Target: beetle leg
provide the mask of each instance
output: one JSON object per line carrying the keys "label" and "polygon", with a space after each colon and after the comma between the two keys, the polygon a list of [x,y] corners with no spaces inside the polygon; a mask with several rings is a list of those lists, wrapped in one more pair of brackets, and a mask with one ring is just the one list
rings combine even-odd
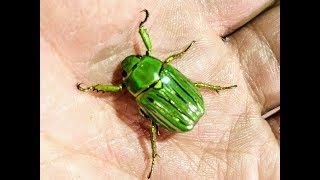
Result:
{"label": "beetle leg", "polygon": [[175,59],[180,57],[186,53],[189,49],[195,42],[196,41],[192,41],[192,42],[186,49],[181,52],[180,53],[169,56],[164,62],[164,63],[168,63]]}
{"label": "beetle leg", "polygon": [[92,86],[90,86],[86,88],[81,87],[82,82],[77,84],[77,89],[84,92],[91,91],[95,91],[95,89],[98,93],[99,91],[106,92],[118,92],[122,90],[122,84],[118,85],[103,85],[99,84]]}
{"label": "beetle leg", "polygon": [[155,124],[155,127],[157,135],[160,136],[160,133],[159,128],[157,124]]}
{"label": "beetle leg", "polygon": [[156,135],[155,135],[157,128],[156,129],[157,125],[151,120],[150,136],[152,151],[152,160],[151,169],[148,176],[148,180],[150,178],[152,173],[153,173],[155,163],[156,155],[157,157],[156,150]]}
{"label": "beetle leg", "polygon": [[238,86],[236,85],[235,85],[224,87],[219,86],[215,85],[211,85],[203,83],[194,83],[195,86],[199,88],[204,88],[214,90],[215,90],[218,94],[220,90],[229,89],[236,87]]}
{"label": "beetle leg", "polygon": [[146,14],[146,16],[144,20],[140,23],[139,28],[139,34],[140,34],[143,41],[147,49],[146,54],[147,55],[149,55],[151,53],[152,47],[151,41],[146,29],[143,26],[143,25],[147,20],[149,16],[149,14],[147,10],[145,9],[140,12],[145,12]]}
{"label": "beetle leg", "polygon": [[148,119],[149,118],[141,108],[138,109],[140,115],[143,116],[143,117]]}
{"label": "beetle leg", "polygon": [[[149,116],[147,115],[146,114],[143,110],[139,108],[139,111],[140,115],[148,119],[149,119]],[[160,136],[160,133],[159,128],[157,124],[155,124],[155,130],[158,136]]]}
{"label": "beetle leg", "polygon": [[[148,115],[141,109],[139,107],[139,111],[140,115],[147,119],[150,119]],[[155,132],[156,130],[158,137],[160,135],[159,128],[158,130],[158,126],[159,125],[155,124]]]}

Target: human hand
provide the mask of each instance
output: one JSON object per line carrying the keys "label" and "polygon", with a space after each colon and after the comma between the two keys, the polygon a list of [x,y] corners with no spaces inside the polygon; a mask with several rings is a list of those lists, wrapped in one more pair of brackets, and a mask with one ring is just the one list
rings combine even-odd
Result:
{"label": "human hand", "polygon": [[[153,46],[152,55],[162,60],[184,49],[193,40],[197,41],[184,56],[170,63],[193,81],[225,86],[237,84],[237,88],[222,91],[218,94],[212,91],[201,89],[206,109],[205,113],[193,130],[186,133],[170,133],[160,128],[160,134],[157,138],[157,150],[159,155],[152,179],[279,179],[279,145],[269,125],[261,115],[280,105],[279,64],[279,4],[251,20],[274,1],[256,1],[168,2],[162,1],[158,2],[146,1],[142,3],[123,1],[52,1],[42,0],[40,26],[41,62],[41,156],[40,163],[41,179],[147,179],[151,162],[151,150],[149,136],[149,122],[139,115],[135,99],[126,91],[118,93],[84,93],[77,90],[75,86],[77,82],[83,82],[87,85],[100,83],[108,84],[121,82],[121,73],[119,66],[122,60],[130,54],[145,54],[145,48],[138,33],[138,27],[145,14],[139,12],[143,9],[149,9],[150,17],[144,26],[148,30]],[[227,36],[227,40],[223,42],[219,36]]]}

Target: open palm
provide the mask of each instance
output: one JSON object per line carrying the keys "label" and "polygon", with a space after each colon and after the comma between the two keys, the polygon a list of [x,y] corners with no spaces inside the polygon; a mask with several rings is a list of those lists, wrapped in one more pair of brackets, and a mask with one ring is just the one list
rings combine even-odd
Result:
{"label": "open palm", "polygon": [[[139,3],[124,1],[58,1],[41,0],[40,38],[41,48],[41,160],[41,179],[147,179],[151,162],[151,150],[149,136],[150,123],[140,115],[134,98],[126,91],[115,93],[86,93],[76,90],[76,84],[81,81],[87,85],[99,84],[121,84],[120,62],[127,56],[133,54],[145,54],[145,48],[138,32],[138,27],[145,14],[141,10],[148,9],[150,16],[144,26],[148,30],[153,46],[152,56],[163,60],[169,56],[181,51],[194,40],[197,41],[184,56],[169,63],[195,82],[202,82],[210,84],[225,86],[236,84],[237,88],[217,92],[201,89],[206,109],[205,113],[193,130],[186,133],[171,133],[161,128],[157,141],[157,149],[159,156],[151,179],[279,179],[279,145],[268,123],[262,118],[262,114],[280,105],[279,94],[279,4],[262,13],[260,13],[274,2],[269,0],[253,1],[184,1],[180,2],[166,1],[155,2],[147,1]],[[220,38],[229,34],[225,40]]]}

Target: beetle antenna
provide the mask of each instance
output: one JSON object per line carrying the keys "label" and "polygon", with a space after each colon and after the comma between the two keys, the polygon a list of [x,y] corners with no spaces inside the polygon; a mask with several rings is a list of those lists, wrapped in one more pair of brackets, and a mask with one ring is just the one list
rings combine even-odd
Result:
{"label": "beetle antenna", "polygon": [[143,25],[147,20],[149,16],[148,10],[145,9],[139,12],[145,12],[146,14],[146,16],[144,20],[140,23],[139,27],[142,27]]}

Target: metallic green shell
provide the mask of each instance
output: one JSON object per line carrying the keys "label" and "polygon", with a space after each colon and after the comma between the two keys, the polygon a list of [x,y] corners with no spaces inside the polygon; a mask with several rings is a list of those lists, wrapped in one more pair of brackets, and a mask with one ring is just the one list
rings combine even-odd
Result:
{"label": "metallic green shell", "polygon": [[122,61],[121,65],[123,72],[124,72],[126,73],[122,75],[125,76],[122,78],[126,78],[128,74],[130,74],[134,68],[139,62],[140,64],[141,58],[138,58],[140,57],[135,55],[131,55],[127,57]]}
{"label": "metallic green shell", "polygon": [[146,116],[152,119],[155,123],[161,127],[173,132],[184,132],[192,130],[195,125],[203,114],[205,109],[201,93],[198,90],[190,80],[176,69],[170,65],[164,64],[164,65],[160,73],[160,78],[158,82],[144,91],[136,97],[137,102],[140,108]]}
{"label": "metallic green shell", "polygon": [[[153,57],[149,56],[143,56],[140,61],[139,63],[135,63],[135,67],[132,67],[132,71],[131,69],[129,73],[123,80],[125,85],[130,93],[135,97],[148,88],[160,79],[159,75],[163,64],[164,63],[159,60]],[[124,64],[131,64],[128,62],[126,63],[122,63],[123,65],[121,66],[124,66]],[[132,57],[132,61],[135,60]]]}

